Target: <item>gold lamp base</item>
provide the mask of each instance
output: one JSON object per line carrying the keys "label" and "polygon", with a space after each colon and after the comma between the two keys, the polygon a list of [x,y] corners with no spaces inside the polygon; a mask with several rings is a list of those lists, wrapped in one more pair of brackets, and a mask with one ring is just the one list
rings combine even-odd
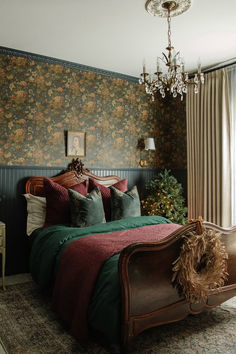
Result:
{"label": "gold lamp base", "polygon": [[147,167],[148,165],[147,161],[143,159],[140,159],[139,164],[141,167]]}

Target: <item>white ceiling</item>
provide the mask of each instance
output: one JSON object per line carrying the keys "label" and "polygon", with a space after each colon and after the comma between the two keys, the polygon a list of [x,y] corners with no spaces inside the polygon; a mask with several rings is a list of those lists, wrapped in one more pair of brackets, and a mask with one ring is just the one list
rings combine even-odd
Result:
{"label": "white ceiling", "polygon": [[[145,0],[0,0],[0,45],[3,46],[57,58],[138,77],[141,71],[144,57],[149,70],[154,70],[156,59],[167,46],[167,23],[165,18],[153,17],[145,11]],[[177,17],[172,17],[172,43],[185,59],[185,68],[190,71],[197,69],[197,62],[200,57],[203,68],[236,57],[236,0],[193,0],[191,8],[185,13]]]}

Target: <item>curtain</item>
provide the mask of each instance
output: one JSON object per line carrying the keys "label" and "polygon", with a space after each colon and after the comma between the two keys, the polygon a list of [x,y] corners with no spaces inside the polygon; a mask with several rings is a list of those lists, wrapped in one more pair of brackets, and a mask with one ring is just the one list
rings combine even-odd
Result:
{"label": "curtain", "polygon": [[222,226],[227,227],[231,225],[231,202],[230,157],[230,123],[228,93],[228,82],[226,69],[214,71],[205,75],[205,84],[200,86],[198,95],[194,93],[193,84],[189,87],[186,99],[187,135],[187,158],[188,180],[188,219],[194,219],[202,216],[204,220],[210,221]]}
{"label": "curtain", "polygon": [[236,225],[236,65],[232,65],[234,66],[229,66],[227,69],[228,76],[229,90],[229,94],[230,116],[230,130],[231,150],[231,177],[232,195],[231,193],[232,201],[232,225]]}

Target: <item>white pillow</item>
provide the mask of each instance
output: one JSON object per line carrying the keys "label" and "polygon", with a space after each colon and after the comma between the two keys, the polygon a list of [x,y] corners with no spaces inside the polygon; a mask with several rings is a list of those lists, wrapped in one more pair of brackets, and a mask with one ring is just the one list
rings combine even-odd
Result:
{"label": "white pillow", "polygon": [[30,194],[24,194],[25,199],[26,197],[27,205],[27,214],[28,212],[27,219],[27,229],[26,231],[28,236],[36,229],[41,227],[44,225],[46,213],[46,198],[44,197],[40,197]]}

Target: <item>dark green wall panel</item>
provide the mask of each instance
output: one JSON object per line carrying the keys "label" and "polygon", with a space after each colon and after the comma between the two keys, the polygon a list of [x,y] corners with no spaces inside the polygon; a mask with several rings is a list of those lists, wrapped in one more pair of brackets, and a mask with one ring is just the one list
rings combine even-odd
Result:
{"label": "dark green wall panel", "polygon": [[[25,193],[25,184],[28,178],[32,176],[46,176],[50,177],[58,174],[63,171],[63,167],[50,167],[0,166],[0,219],[6,223],[7,237],[7,260],[6,264],[7,274],[14,274],[28,271],[29,240],[25,233],[26,227],[26,203],[22,194]],[[160,171],[156,169],[99,169],[91,168],[90,170],[97,175],[102,176],[113,175],[117,175],[123,178],[128,178],[128,183],[129,187],[137,184],[141,199],[144,195],[145,191],[145,184]],[[173,170],[172,172],[183,186],[186,195],[186,170]]]}

